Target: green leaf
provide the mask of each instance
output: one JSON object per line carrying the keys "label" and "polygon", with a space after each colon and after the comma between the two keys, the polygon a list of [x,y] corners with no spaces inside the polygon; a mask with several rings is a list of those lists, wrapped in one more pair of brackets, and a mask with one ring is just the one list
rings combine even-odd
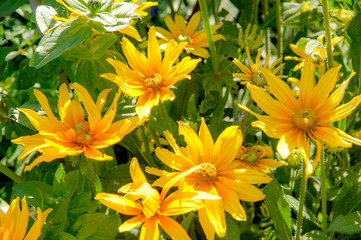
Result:
{"label": "green leaf", "polygon": [[0,2],[0,17],[5,17],[11,15],[16,9],[20,7],[24,4],[28,2],[27,0],[15,0],[17,1],[11,0],[3,0],[1,1]]}
{"label": "green leaf", "polygon": [[291,224],[291,214],[289,205],[285,198],[283,191],[276,179],[273,179],[265,188],[266,196],[265,203],[266,201],[267,208],[274,223],[275,228],[280,239],[292,239]]}
{"label": "green leaf", "polygon": [[313,231],[309,232],[302,236],[302,240],[329,240],[328,236],[324,233],[320,231]]}
{"label": "green leaf", "polygon": [[328,231],[333,232],[335,232],[347,234],[352,234],[361,233],[361,212],[357,211],[350,214],[346,216],[340,215],[335,218],[330,224],[328,230]]}
{"label": "green leaf", "polygon": [[36,14],[35,12],[36,20],[37,24],[42,33],[43,33],[56,26],[57,25],[59,25],[63,22],[54,19],[53,16],[58,14],[54,8],[50,6],[41,5],[36,8]]}
{"label": "green leaf", "polygon": [[66,3],[70,5],[69,6],[80,13],[84,15],[89,14],[90,12],[86,3],[84,0],[66,0]]}
{"label": "green leaf", "polygon": [[[356,74],[355,78],[359,80],[359,76],[361,73],[361,22],[361,12],[359,12],[351,21],[347,30],[347,33],[351,39],[351,44],[350,49],[353,49],[350,52],[353,68],[356,72]],[[360,88],[361,86],[357,86]]]}
{"label": "green leaf", "polygon": [[133,182],[132,181],[129,170],[129,164],[121,164],[123,165],[118,165],[110,169],[102,175],[100,177],[101,181],[102,181],[105,192],[116,192],[119,188],[119,187],[131,182]]}
{"label": "green leaf", "polygon": [[70,234],[65,232],[61,232],[58,236],[58,239],[61,240],[77,240],[77,238]]}
{"label": "green leaf", "polygon": [[64,179],[66,174],[64,170],[64,168],[62,164],[60,164],[56,172],[55,173],[53,181],[53,195],[58,198],[61,197],[63,197],[67,192],[67,187]]}
{"label": "green leaf", "polygon": [[53,189],[50,185],[40,181],[28,181],[14,185],[14,192],[15,196],[19,196],[21,198],[24,196],[28,197],[27,198],[27,202],[29,205],[33,205],[41,208],[42,209],[46,209],[50,207],[51,206],[53,197],[52,196]]}
{"label": "green leaf", "polygon": [[227,213],[226,216],[226,224],[227,226],[225,238],[227,240],[240,239],[241,232],[239,227],[237,223],[230,214]]}
{"label": "green leaf", "polygon": [[102,213],[93,213],[89,214],[85,214],[80,216],[71,226],[68,233],[74,234],[77,239],[80,240],[91,239],[104,240],[115,239],[118,232],[118,228],[121,223],[121,221],[118,215],[106,215]]}
{"label": "green leaf", "polygon": [[105,33],[107,34],[98,35],[94,40],[93,38],[92,44],[90,49],[91,55],[92,53],[92,58],[96,60],[102,57],[109,48],[116,42],[117,38],[117,36],[113,34],[109,33]]}
{"label": "green leaf", "polygon": [[68,219],[70,219],[70,220],[79,216],[86,213],[91,213],[96,211],[97,207],[97,203],[91,198],[91,194],[86,192],[82,192],[78,194],[77,194],[71,201],[69,205],[68,212]]}
{"label": "green leaf", "polygon": [[30,62],[30,65],[39,68],[63,54],[65,50],[72,48],[78,45],[91,37],[92,33],[91,27],[87,24],[87,20],[83,18],[76,17],[62,24],[47,34],[43,36],[35,52],[33,57]]}
{"label": "green leaf", "polygon": [[4,63],[5,61],[6,56],[11,52],[17,48],[14,46],[10,47],[0,47],[0,65]]}

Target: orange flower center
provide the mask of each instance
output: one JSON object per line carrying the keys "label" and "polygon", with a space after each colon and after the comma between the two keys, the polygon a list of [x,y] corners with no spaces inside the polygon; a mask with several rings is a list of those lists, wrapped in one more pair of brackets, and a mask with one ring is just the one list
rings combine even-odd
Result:
{"label": "orange flower center", "polygon": [[78,123],[74,128],[75,134],[76,134],[74,142],[78,145],[81,146],[87,145],[91,142],[93,141],[92,134],[91,136],[89,125],[88,123]]}
{"label": "orange flower center", "polygon": [[209,163],[203,163],[199,165],[202,167],[202,168],[195,171],[194,174],[196,179],[199,184],[206,184],[211,183],[216,180],[217,174],[217,170],[215,166],[213,164]]}
{"label": "orange flower center", "polygon": [[311,109],[306,108],[302,108],[295,113],[293,117],[293,121],[296,127],[306,132],[307,132],[314,129],[313,128],[317,125],[318,121],[318,119],[316,113]]}
{"label": "orange flower center", "polygon": [[262,87],[266,85],[268,84],[266,83],[268,83],[266,79],[262,73],[262,72],[259,71],[252,74],[252,83],[257,86]]}
{"label": "orange flower center", "polygon": [[162,76],[160,74],[156,73],[153,74],[153,75],[145,79],[144,81],[148,91],[151,92],[158,91],[162,86]]}
{"label": "orange flower center", "polygon": [[180,34],[182,35],[178,35],[178,38],[177,36],[176,40],[178,43],[183,42],[185,42],[190,43],[191,39],[188,35]]}
{"label": "orange flower center", "polygon": [[241,155],[240,160],[248,163],[256,163],[259,159],[259,155],[256,151],[250,150],[247,151],[243,154]]}

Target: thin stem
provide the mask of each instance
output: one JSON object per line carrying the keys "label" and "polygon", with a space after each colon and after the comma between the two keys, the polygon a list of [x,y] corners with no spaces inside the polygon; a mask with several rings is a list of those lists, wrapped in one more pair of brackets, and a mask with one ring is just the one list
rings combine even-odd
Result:
{"label": "thin stem", "polygon": [[18,175],[14,172],[8,168],[1,164],[0,165],[0,172],[4,174],[4,175],[8,177],[16,183],[20,183],[25,182],[25,179]]}
{"label": "thin stem", "polygon": [[150,132],[153,137],[153,138],[155,141],[155,143],[157,147],[161,147],[161,144],[159,139],[157,135],[153,129],[147,125],[146,125],[148,128]]}
{"label": "thin stem", "polygon": [[213,12],[215,19],[215,23],[217,24],[219,23],[218,8],[215,0],[212,0],[212,6]]}
{"label": "thin stem", "polygon": [[139,128],[141,129],[141,133],[143,138],[143,140],[145,147],[145,152],[148,159],[151,159],[152,157],[150,150],[149,141],[144,125],[143,125]]}
{"label": "thin stem", "polygon": [[305,199],[307,185],[306,178],[305,170],[305,165],[303,162],[302,166],[303,166],[301,171],[302,171],[301,183],[300,192],[299,209],[298,208],[297,223],[296,234],[295,239],[298,240],[299,240],[301,235],[301,231],[303,219],[303,211]]}
{"label": "thin stem", "polygon": [[167,0],[168,3],[170,7],[172,16],[174,17],[175,15],[175,10],[173,4],[173,0]]}
{"label": "thin stem", "polygon": [[[277,28],[277,52],[278,58],[281,58],[283,53],[282,49],[283,49],[282,29],[282,24],[281,13],[282,11],[281,6],[281,2],[280,0],[276,0],[276,10]],[[282,70],[283,69],[279,70],[282,71]],[[282,72],[279,73],[282,74]]]}
{"label": "thin stem", "polygon": [[141,149],[138,144],[139,144],[139,141],[136,139],[135,139],[133,134],[129,134],[131,140],[133,144],[133,146],[135,146],[141,158],[144,159],[144,160],[148,166],[155,166],[153,159],[149,159],[145,156],[144,155],[141,150]]}
{"label": "thin stem", "polygon": [[332,51],[331,34],[330,21],[328,7],[328,1],[326,0],[322,0],[322,6],[323,10],[324,22],[326,35],[326,39],[327,57],[327,69],[329,69],[333,67],[333,56]]}
{"label": "thin stem", "polygon": [[95,177],[94,172],[93,163],[91,159],[85,157],[87,166],[87,177],[89,182],[92,198],[94,198],[96,194]]}
{"label": "thin stem", "polygon": [[255,0],[254,3],[254,10],[253,15],[254,19],[252,20],[254,20],[254,24],[256,24],[257,26],[258,20],[258,12],[259,0]]}
{"label": "thin stem", "polygon": [[[245,113],[244,117],[241,122],[241,129],[243,136],[247,136],[245,134],[245,129],[246,119],[248,114],[249,113],[245,111]],[[252,106],[253,100],[250,96],[250,98],[247,103],[246,107],[249,108],[250,108],[251,104]]]}
{"label": "thin stem", "polygon": [[206,32],[209,45],[210,55],[212,60],[212,64],[214,73],[218,74],[219,72],[219,66],[218,57],[216,53],[213,37],[210,24],[208,11],[208,7],[206,1],[207,0],[198,0],[199,3],[202,15],[204,25]]}
{"label": "thin stem", "polygon": [[[264,30],[265,40],[265,44],[266,56],[269,52],[270,54],[270,31],[268,28]],[[263,11],[264,19],[267,15],[269,10],[268,1],[269,0],[262,0]]]}
{"label": "thin stem", "polygon": [[324,233],[327,233],[327,211],[326,192],[326,182],[325,166],[324,151],[323,147],[322,147],[320,159],[321,173],[321,195],[322,213],[322,217],[323,215],[322,222],[322,229]]}

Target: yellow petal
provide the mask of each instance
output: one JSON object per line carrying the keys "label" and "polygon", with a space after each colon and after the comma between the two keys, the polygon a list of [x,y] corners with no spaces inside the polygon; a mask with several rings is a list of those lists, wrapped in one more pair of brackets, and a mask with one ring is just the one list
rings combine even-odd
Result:
{"label": "yellow petal", "polygon": [[253,74],[252,71],[243,64],[237,59],[234,59],[233,62],[234,63],[240,68],[242,72],[246,73],[246,74],[251,76]]}
{"label": "yellow petal", "polygon": [[143,207],[138,203],[130,200],[122,196],[116,194],[100,193],[96,195],[94,199],[99,201],[106,206],[110,208],[123,214],[130,215],[137,215],[142,213]]}
{"label": "yellow petal", "polygon": [[355,97],[350,101],[349,102],[338,107],[334,109],[327,114],[322,114],[324,115],[319,116],[319,120],[322,121],[324,120],[330,123],[333,122],[343,119],[350,115],[355,108],[360,104],[361,100],[361,95],[360,95],[356,97]]}
{"label": "yellow petal", "polygon": [[287,166],[288,164],[287,162],[283,161],[282,160],[278,161],[271,159],[262,159],[258,161],[260,162],[258,163],[265,165],[269,167],[274,167]]}
{"label": "yellow petal", "polygon": [[132,179],[134,183],[140,183],[147,182],[147,180],[144,174],[140,168],[140,167],[136,158],[134,157],[133,157],[130,163],[129,170],[130,168],[130,174]]}
{"label": "yellow petal", "polygon": [[155,151],[155,152],[157,156],[163,163],[172,168],[175,170],[183,170],[188,169],[193,166],[194,166],[194,163],[189,159],[185,157],[177,155],[172,152],[169,151],[169,150],[162,148],[157,148]]}
{"label": "yellow petal", "polygon": [[185,21],[183,17],[177,14],[175,16],[175,23],[177,27],[180,31],[184,33],[186,28],[186,26]]}
{"label": "yellow petal", "polygon": [[173,34],[180,35],[181,33],[180,31],[174,22],[171,18],[172,17],[167,16],[165,18],[164,16],[164,21],[167,27]]}
{"label": "yellow petal", "polygon": [[64,82],[60,87],[59,90],[58,110],[60,117],[63,122],[66,115],[67,109],[69,105],[71,102],[69,95],[69,91],[68,88]]}
{"label": "yellow petal", "polygon": [[202,143],[197,135],[193,129],[187,125],[181,122],[178,122],[179,130],[179,134],[184,136],[184,138],[187,144],[187,148],[186,148],[188,153],[187,157],[191,159],[194,163],[195,164],[201,164],[204,158],[204,149]]}
{"label": "yellow petal", "polygon": [[161,56],[161,55],[158,42],[155,33],[155,29],[153,25],[149,30],[148,33],[148,51],[147,55],[149,60],[149,65],[151,73],[151,74],[158,73],[160,72]]}
{"label": "yellow petal", "polygon": [[113,157],[104,153],[103,153],[97,149],[93,148],[94,147],[87,146],[84,152],[84,155],[88,158],[93,159],[99,161],[109,161],[113,159]]}
{"label": "yellow petal", "polygon": [[18,157],[19,160],[22,159],[32,152],[37,150],[49,146],[45,143],[44,138],[44,136],[40,134],[35,134],[35,135],[19,137],[19,138],[11,140],[12,142],[16,144],[20,144],[25,147],[25,148],[21,154]]}
{"label": "yellow petal", "polygon": [[142,213],[142,215],[135,217],[132,218],[125,221],[119,226],[118,230],[120,233],[123,232],[129,231],[138,226],[144,223],[145,219],[146,221],[147,219]]}
{"label": "yellow petal", "polygon": [[201,15],[201,12],[196,12],[190,19],[185,30],[185,34],[189,36],[191,36],[193,33],[197,28],[199,24]]}
{"label": "yellow petal", "polygon": [[305,61],[304,66],[301,73],[300,86],[299,99],[301,106],[305,108],[309,108],[312,100],[312,95],[313,89],[315,85],[314,70],[314,63],[313,65],[311,56],[308,56]]}
{"label": "yellow petal", "polygon": [[128,63],[133,70],[139,74],[141,74],[145,77],[151,76],[152,74],[149,66],[149,62],[147,58],[143,54],[136,50],[135,46],[126,38],[123,38],[122,43],[123,43],[122,47],[123,51]]}
{"label": "yellow petal", "polygon": [[214,146],[214,142],[210,132],[207,126],[203,117],[201,119],[201,124],[198,135],[201,142],[204,148],[204,161],[209,163],[211,155],[213,151]]}
{"label": "yellow petal", "polygon": [[174,35],[168,31],[164,29],[159,27],[155,27],[156,35],[159,38],[163,39],[168,42],[169,41],[172,39],[175,39],[175,35]]}
{"label": "yellow petal", "polygon": [[191,239],[181,225],[176,221],[171,218],[166,216],[158,215],[159,223],[160,225],[163,229],[172,239],[177,240],[191,240]]}
{"label": "yellow petal", "polygon": [[107,97],[109,93],[112,90],[110,89],[106,89],[104,90],[99,94],[97,98],[96,105],[98,108],[101,113],[103,107],[106,102]]}
{"label": "yellow petal", "polygon": [[139,34],[137,30],[132,26],[129,26],[125,28],[119,30],[119,32],[127,35],[135,39],[139,42],[143,41],[142,40],[142,39]]}
{"label": "yellow petal", "polygon": [[[215,231],[219,237],[224,237],[225,235],[226,229],[225,214],[224,210],[223,201],[221,200],[206,200],[204,201],[206,214],[215,230]],[[216,189],[215,188],[210,191],[210,193],[214,194],[215,192],[218,196],[218,193],[216,193]]]}
{"label": "yellow petal", "polygon": [[147,219],[144,223],[141,229],[139,240],[158,240],[160,235],[159,228],[158,226],[159,222],[158,218],[154,216],[154,217]]}
{"label": "yellow petal", "polygon": [[214,238],[215,230],[208,217],[206,213],[206,212],[205,208],[201,208],[198,212],[199,220],[203,230],[206,236],[207,240],[214,240]]}
{"label": "yellow petal", "polygon": [[29,231],[24,240],[29,240],[38,239],[38,238],[41,234],[41,230],[44,223],[48,215],[52,210],[51,208],[47,209],[43,213],[39,207],[37,209],[37,219],[32,226],[32,227]]}

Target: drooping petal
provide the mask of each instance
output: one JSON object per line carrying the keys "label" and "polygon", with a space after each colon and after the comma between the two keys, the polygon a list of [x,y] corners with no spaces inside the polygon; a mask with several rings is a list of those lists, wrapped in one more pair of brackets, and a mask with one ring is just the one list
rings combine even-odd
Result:
{"label": "drooping petal", "polygon": [[177,240],[191,240],[191,239],[181,225],[177,222],[171,218],[166,216],[163,216],[159,214],[157,217],[158,217],[160,225],[163,229],[172,239]]}
{"label": "drooping petal", "polygon": [[140,183],[147,182],[147,180],[138,163],[137,159],[133,157],[130,163],[129,169],[131,177],[134,183]]}
{"label": "drooping petal", "polygon": [[118,229],[119,232],[124,232],[129,231],[138,226],[144,223],[147,219],[143,214],[142,215],[135,217],[132,218],[127,220],[120,225]]}
{"label": "drooping petal", "polygon": [[329,112],[318,116],[320,121],[326,121],[330,123],[333,122],[343,119],[350,115],[355,108],[360,104],[361,100],[361,95],[360,95],[356,97],[355,97],[350,101],[347,103],[337,107]]}
{"label": "drooping petal", "polygon": [[169,150],[162,148],[157,148],[155,151],[156,154],[159,159],[168,166],[174,169],[175,170],[184,170],[194,166],[194,163],[189,159],[185,157],[177,155],[174,153],[169,151]]}
{"label": "drooping petal", "polygon": [[87,146],[84,152],[84,155],[88,158],[93,159],[99,161],[109,161],[113,159],[113,157],[104,153],[103,153],[97,149],[90,146]]}
{"label": "drooping petal", "polygon": [[204,157],[204,149],[202,143],[197,135],[193,129],[187,125],[181,122],[178,122],[179,130],[179,134],[184,136],[184,138],[187,144],[187,153],[188,151],[187,157],[192,159],[195,164],[199,164],[203,161]]}
{"label": "drooping petal", "polygon": [[301,72],[300,86],[299,99],[301,106],[305,108],[309,108],[312,100],[312,95],[313,89],[315,85],[314,70],[314,63],[313,65],[311,56],[308,56],[305,61],[304,66]]}
{"label": "drooping petal", "polygon": [[124,54],[126,57],[127,61],[130,66],[134,71],[143,75],[143,77],[148,77],[152,75],[151,70],[150,72],[149,62],[145,55],[136,50],[135,46],[126,38],[123,38],[122,43],[123,41],[123,45],[122,47]]}
{"label": "drooping petal", "polygon": [[[223,237],[225,236],[226,229],[225,214],[224,210],[223,201],[221,200],[204,200],[205,207],[204,208],[206,212],[208,218],[214,228],[214,229],[218,236]],[[219,195],[219,194],[214,186],[213,188],[208,190],[208,192],[214,195]]]}
{"label": "drooping petal", "polygon": [[148,49],[147,47],[148,53],[149,67],[151,70],[151,74],[158,73],[160,72],[161,56],[161,55],[158,42],[156,38],[154,25],[149,29],[148,34]]}
{"label": "drooping petal", "polygon": [[13,139],[12,142],[16,144],[20,144],[25,147],[25,148],[21,154],[18,157],[19,160],[22,159],[32,152],[37,150],[48,146],[44,140],[44,136],[43,136],[40,134],[34,134],[36,135],[26,136],[20,137],[16,139]]}
{"label": "drooping petal", "polygon": [[106,206],[114,210],[123,214],[130,215],[138,215],[142,213],[143,207],[138,203],[116,194],[100,193],[96,195],[94,199],[99,201]]}
{"label": "drooping petal", "polygon": [[198,212],[199,220],[203,230],[206,236],[207,240],[214,240],[214,238],[215,230],[206,213],[206,212],[205,208],[201,208]]}
{"label": "drooping petal", "polygon": [[154,216],[146,220],[142,226],[139,239],[142,240],[158,240],[160,235],[159,226],[158,227],[159,223],[158,217]]}

